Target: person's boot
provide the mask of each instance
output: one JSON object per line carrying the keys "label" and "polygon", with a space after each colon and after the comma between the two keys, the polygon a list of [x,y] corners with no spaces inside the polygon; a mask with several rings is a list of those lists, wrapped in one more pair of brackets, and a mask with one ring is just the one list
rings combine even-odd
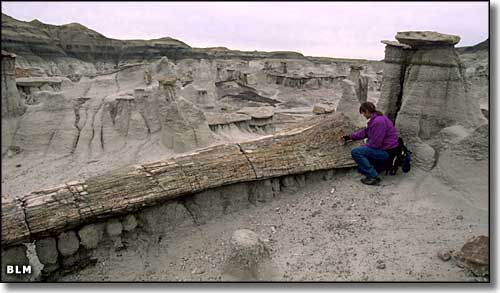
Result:
{"label": "person's boot", "polygon": [[366,177],[361,179],[361,181],[363,184],[370,185],[376,185],[381,181],[380,177],[372,177],[366,176]]}

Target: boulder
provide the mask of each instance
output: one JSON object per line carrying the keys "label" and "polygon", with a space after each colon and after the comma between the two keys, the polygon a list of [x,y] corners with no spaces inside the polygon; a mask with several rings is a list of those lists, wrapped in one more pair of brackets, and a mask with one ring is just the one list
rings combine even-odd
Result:
{"label": "boulder", "polygon": [[262,239],[252,230],[245,229],[241,229],[235,231],[231,236],[229,250],[226,254],[223,272],[223,279],[229,281],[246,281],[273,280],[275,277],[275,269],[271,260],[269,249]]}
{"label": "boulder", "polygon": [[108,236],[113,237],[118,236],[122,233],[123,229],[122,223],[117,219],[111,219],[106,222],[106,231]]}
{"label": "boulder", "polygon": [[53,264],[57,263],[58,256],[57,243],[55,238],[49,237],[48,238],[44,238],[36,241],[35,244],[36,251],[38,258],[42,264],[46,265]]}
{"label": "boulder", "polygon": [[331,113],[335,111],[335,107],[331,105],[327,104],[320,103],[313,105],[313,109],[312,112],[316,114],[324,114]]}
{"label": "boulder", "polygon": [[416,142],[411,145],[412,159],[415,163],[415,165],[429,172],[435,165],[436,161],[436,154],[435,150],[431,146],[426,143],[422,142]]}
{"label": "boulder", "polygon": [[489,276],[489,236],[480,235],[466,242],[461,249],[457,256],[457,260],[468,270],[472,272],[475,275],[481,277]]}
{"label": "boulder", "polygon": [[78,251],[79,245],[80,244],[76,234],[74,231],[67,231],[69,232],[64,232],[58,235],[57,247],[60,253],[64,256],[68,256],[72,255]]}
{"label": "boulder", "polygon": [[91,225],[87,225],[80,229],[78,233],[81,240],[81,243],[85,248],[90,249],[96,248],[98,244],[102,239],[103,235],[103,225],[93,224],[89,224]]}

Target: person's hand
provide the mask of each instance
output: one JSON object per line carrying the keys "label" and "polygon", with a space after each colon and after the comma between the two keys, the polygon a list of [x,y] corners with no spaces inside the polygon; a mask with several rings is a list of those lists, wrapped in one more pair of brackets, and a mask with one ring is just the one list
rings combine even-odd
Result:
{"label": "person's hand", "polygon": [[344,137],[343,135],[343,140],[346,142],[350,140],[352,140],[350,136],[349,135],[345,135]]}

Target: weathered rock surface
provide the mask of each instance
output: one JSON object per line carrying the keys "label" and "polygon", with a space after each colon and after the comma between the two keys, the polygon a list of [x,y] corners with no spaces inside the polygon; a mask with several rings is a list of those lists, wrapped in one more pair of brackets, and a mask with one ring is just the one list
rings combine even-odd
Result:
{"label": "weathered rock surface", "polygon": [[[123,213],[127,213],[164,200],[222,185],[318,170],[353,166],[349,147],[342,145],[340,138],[344,133],[352,132],[353,128],[342,114],[335,113],[327,118],[304,125],[300,128],[255,140],[237,144],[219,145],[186,155],[154,163],[146,164],[112,172],[85,180],[72,182],[46,190],[36,191],[22,197],[17,201],[2,201],[2,223],[10,223],[2,226],[2,245],[20,242],[30,237],[41,237],[48,233],[68,229],[95,218],[104,218]],[[68,239],[70,249],[63,249],[67,255],[72,253],[79,240],[73,241],[73,237],[63,234],[62,239]],[[28,222],[30,231],[26,226]]]}
{"label": "weathered rock surface", "polygon": [[248,115],[239,113],[216,113],[208,112],[203,114],[205,114],[207,121],[207,122],[210,126],[215,125],[222,125],[241,122],[248,121],[252,120],[250,119],[252,118]]}
{"label": "weathered rock surface", "polygon": [[351,81],[346,79],[342,81],[342,89],[343,91],[342,96],[336,108],[336,112],[340,112],[347,116],[356,127],[366,127],[366,121],[363,117],[359,112],[360,103],[358,98],[356,94],[356,85]]}
{"label": "weathered rock surface", "polygon": [[69,256],[73,254],[78,250],[79,246],[79,241],[75,232],[73,231],[67,231],[69,232],[64,232],[58,235],[57,247],[60,253],[64,256]]}
{"label": "weathered rock surface", "polygon": [[1,106],[2,110],[1,117],[4,118],[16,117],[20,116],[25,113],[26,107],[22,101],[19,93],[16,86],[15,69],[15,61],[16,55],[2,50],[1,55],[2,72],[1,73],[1,97],[2,101]]}
{"label": "weathered rock surface", "polygon": [[41,239],[36,241],[35,246],[36,244],[36,252],[39,260],[42,264],[46,265],[53,264],[57,263],[58,256],[57,243],[55,238],[49,237],[47,238]]}
{"label": "weathered rock surface", "polygon": [[458,261],[474,274],[481,277],[485,276],[489,276],[489,236],[480,235],[465,243],[461,249],[458,255]]}
{"label": "weathered rock surface", "polygon": [[391,119],[395,119],[396,125],[401,135],[414,153],[417,164],[428,170],[434,166],[434,162],[439,155],[433,150],[430,142],[442,129],[455,125],[460,125],[469,129],[474,129],[486,122],[480,110],[479,101],[468,94],[468,88],[464,73],[464,67],[453,46],[460,40],[458,36],[447,35],[433,32],[399,32],[396,36],[399,42],[408,46],[402,46],[393,42],[386,42],[385,73],[380,100],[380,109],[386,112]]}
{"label": "weathered rock surface", "polygon": [[274,114],[274,108],[271,106],[267,106],[265,107],[245,107],[239,110],[238,111],[237,113],[245,114],[248,115],[253,118],[260,119],[271,118]]}
{"label": "weathered rock surface", "polygon": [[393,41],[382,40],[382,44],[386,44],[385,51],[383,75],[380,98],[377,104],[377,108],[385,114],[394,124],[398,111],[400,110],[403,92],[403,86],[405,71],[406,73],[407,59],[409,54],[408,50],[412,47]]}
{"label": "weathered rock surface", "polygon": [[26,274],[27,275],[11,274],[7,274],[7,265],[19,266],[21,271],[23,266],[29,265],[29,260],[26,253],[27,249],[25,245],[18,245],[11,247],[7,248],[3,247],[1,257],[2,273],[1,271],[2,277],[2,282],[25,282],[29,279],[30,275]]}
{"label": "weathered rock surface", "polygon": [[234,232],[230,240],[230,246],[226,257],[224,271],[224,279],[227,280],[246,281],[269,280],[273,280],[273,271],[269,249],[259,237],[256,233],[251,230],[245,229],[241,229]]}
{"label": "weathered rock surface", "polygon": [[123,229],[122,223],[117,219],[110,219],[106,224],[106,231],[107,235],[111,237],[118,236],[122,233]]}
{"label": "weathered rock surface", "polygon": [[432,46],[447,45],[452,46],[456,44],[461,40],[459,36],[440,33],[432,31],[408,31],[406,32],[398,32],[395,38],[401,43],[409,45],[413,47],[424,46]]}
{"label": "weathered rock surface", "polygon": [[162,142],[164,146],[177,152],[184,152],[209,145],[214,139],[207,122],[204,113],[193,104],[181,97],[179,97],[174,101],[170,102],[162,112],[165,118],[165,119],[162,125]]}
{"label": "weathered rock surface", "polygon": [[103,225],[91,224],[85,226],[79,230],[78,234],[80,238],[82,246],[88,249],[92,249],[97,247],[98,243],[102,240],[103,236]]}
{"label": "weathered rock surface", "polygon": [[316,114],[324,114],[331,113],[335,111],[335,107],[332,105],[325,104],[319,103],[320,104],[315,104],[313,107],[312,112]]}
{"label": "weathered rock surface", "polygon": [[[397,33],[410,37],[397,39],[401,42],[415,46],[420,41],[428,46],[416,48],[409,57],[403,85],[403,93],[401,106],[396,123],[403,137],[410,139],[419,138],[425,140],[439,132],[442,128],[456,124],[460,124],[466,127],[474,128],[485,122],[479,109],[479,102],[468,98],[465,77],[463,73],[463,66],[453,46],[458,41],[454,36],[432,35],[427,36],[426,32],[419,34],[411,32],[407,33]],[[450,45],[443,47],[438,45],[443,43]]]}
{"label": "weathered rock surface", "polygon": [[355,86],[356,94],[358,98],[360,104],[367,101],[368,87],[368,78],[366,75],[362,75],[361,72],[363,68],[362,66],[356,65],[351,65],[350,70],[349,77],[348,75],[347,79],[353,82]]}
{"label": "weathered rock surface", "polygon": [[136,228],[138,223],[137,222],[136,217],[133,215],[127,215],[123,220],[122,222],[123,230],[128,232],[131,231]]}

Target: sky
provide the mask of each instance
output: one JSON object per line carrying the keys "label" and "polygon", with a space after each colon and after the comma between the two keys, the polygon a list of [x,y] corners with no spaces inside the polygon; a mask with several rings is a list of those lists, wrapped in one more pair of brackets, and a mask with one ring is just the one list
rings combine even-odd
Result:
{"label": "sky", "polygon": [[393,40],[398,31],[427,30],[450,34],[459,35],[462,41],[456,46],[467,46],[474,45],[488,38],[489,2],[483,2],[222,2],[16,2],[2,1],[2,12],[17,19],[24,21],[38,20],[45,23],[59,25],[77,22],[110,38],[119,39],[154,39],[168,36],[182,41],[193,47],[213,47],[220,46],[235,50],[260,51],[296,51],[308,56],[317,56],[347,58],[360,58],[376,60],[383,59],[385,46],[379,42],[384,39]]}

